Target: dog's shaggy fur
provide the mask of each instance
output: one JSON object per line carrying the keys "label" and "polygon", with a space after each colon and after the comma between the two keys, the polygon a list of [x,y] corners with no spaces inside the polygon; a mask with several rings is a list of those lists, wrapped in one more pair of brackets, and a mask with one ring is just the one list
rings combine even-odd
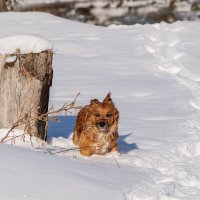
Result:
{"label": "dog's shaggy fur", "polygon": [[109,93],[102,102],[96,99],[91,100],[90,104],[84,107],[79,111],[76,122],[74,130],[73,139],[73,143],[80,147],[80,153],[85,156],[90,156],[93,154],[98,154],[102,155],[108,152],[117,151],[118,149],[118,127],[119,113],[114,104],[111,98],[111,94]]}

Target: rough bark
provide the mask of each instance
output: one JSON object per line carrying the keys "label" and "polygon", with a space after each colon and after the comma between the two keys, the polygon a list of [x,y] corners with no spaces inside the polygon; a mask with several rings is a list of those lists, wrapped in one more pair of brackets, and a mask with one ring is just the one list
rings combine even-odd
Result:
{"label": "rough bark", "polygon": [[[0,55],[0,110],[1,108],[0,117],[0,128],[8,128],[12,127],[14,123],[25,116],[30,116],[34,119],[31,127],[36,135],[45,140],[46,138],[46,133],[47,121],[42,121],[38,119],[40,115],[45,113],[48,111],[49,93],[50,88],[52,81],[53,72],[52,67],[52,52],[48,50],[40,53],[21,54],[18,52],[12,55]],[[17,128],[25,129],[25,124],[23,124]]]}
{"label": "rough bark", "polygon": [[0,0],[0,12],[5,11],[7,11],[6,2],[5,0]]}

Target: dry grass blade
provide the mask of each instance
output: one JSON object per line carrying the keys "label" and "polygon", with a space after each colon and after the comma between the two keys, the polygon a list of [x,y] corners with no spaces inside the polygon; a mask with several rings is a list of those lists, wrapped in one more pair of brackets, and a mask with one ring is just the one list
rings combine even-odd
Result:
{"label": "dry grass blade", "polygon": [[112,152],[110,152],[112,156],[118,167],[120,170],[120,166],[117,160],[114,156]]}

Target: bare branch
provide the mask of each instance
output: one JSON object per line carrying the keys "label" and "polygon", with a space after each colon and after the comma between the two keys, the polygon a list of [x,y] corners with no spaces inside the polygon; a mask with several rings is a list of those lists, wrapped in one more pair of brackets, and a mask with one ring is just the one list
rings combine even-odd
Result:
{"label": "bare branch", "polygon": [[[32,137],[35,136],[37,141],[40,142],[42,142],[42,146],[44,146],[44,141],[41,140],[39,133],[37,133],[33,130],[36,130],[32,127],[36,126],[36,123],[40,121],[46,122],[46,126],[45,129],[47,130],[48,125],[47,124],[49,118],[51,120],[56,122],[60,121],[53,116],[64,113],[65,115],[71,111],[72,110],[77,110],[81,109],[81,106],[76,106],[76,101],[80,93],[78,93],[75,97],[73,101],[68,104],[66,103],[60,108],[56,110],[53,110],[53,107],[51,107],[49,112],[41,114],[37,117],[30,115],[34,112],[30,112],[35,108],[31,108],[31,110],[22,117],[14,123],[7,133],[0,141],[0,143],[5,143],[9,141],[10,141],[14,142],[16,138],[21,137],[24,139],[26,135],[29,135],[30,137],[30,141],[33,147]],[[10,136],[10,133],[15,129],[23,124],[24,126],[24,133],[18,136]],[[8,137],[10,137],[12,138],[8,138]]]}

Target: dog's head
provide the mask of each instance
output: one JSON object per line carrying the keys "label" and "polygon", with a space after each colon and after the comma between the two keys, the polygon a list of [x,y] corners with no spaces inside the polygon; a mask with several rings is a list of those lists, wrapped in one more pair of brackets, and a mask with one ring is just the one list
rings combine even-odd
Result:
{"label": "dog's head", "polygon": [[104,133],[108,133],[111,129],[113,125],[114,124],[118,124],[119,114],[119,113],[114,104],[111,98],[111,93],[109,93],[102,102],[96,99],[91,100],[89,107],[89,113],[88,111],[87,121],[89,125],[96,126],[99,130],[100,132]]}

